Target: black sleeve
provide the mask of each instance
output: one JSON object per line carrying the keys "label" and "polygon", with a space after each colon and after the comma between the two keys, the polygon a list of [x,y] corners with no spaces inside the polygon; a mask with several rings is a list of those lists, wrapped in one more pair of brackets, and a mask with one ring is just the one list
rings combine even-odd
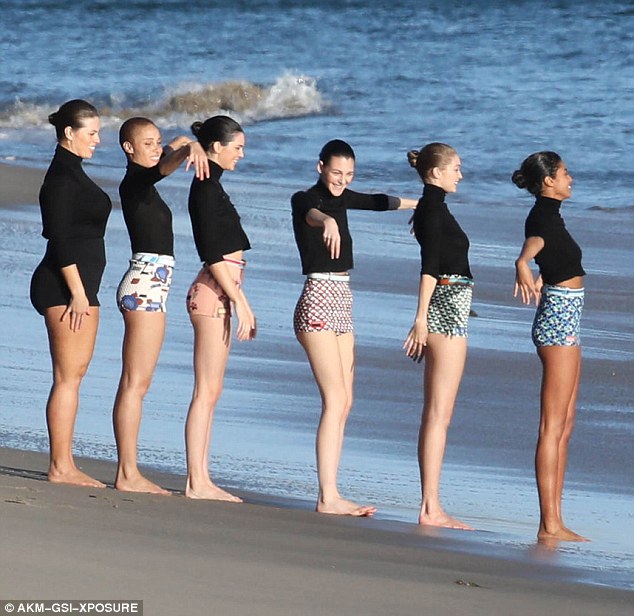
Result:
{"label": "black sleeve", "polygon": [[440,259],[443,237],[443,220],[441,212],[436,208],[421,208],[421,214],[418,218],[415,214],[414,225],[416,237],[420,244],[421,248],[421,257],[422,265],[421,274],[427,274],[437,278],[441,275],[440,268]]}
{"label": "black sleeve", "polygon": [[294,218],[305,221],[307,215],[309,210],[317,207],[317,201],[310,197],[309,193],[305,191],[301,191],[294,194],[291,199],[292,213]]}
{"label": "black sleeve", "polygon": [[525,225],[525,238],[534,237],[540,237],[546,241],[546,235],[544,227],[541,223],[537,218],[533,216],[529,216],[526,220]]}
{"label": "black sleeve", "polygon": [[387,195],[383,194],[369,194],[356,192],[346,189],[345,193],[346,199],[346,207],[350,209],[376,211],[387,211],[389,208],[389,200]]}
{"label": "black sleeve", "polygon": [[74,211],[78,203],[78,186],[68,177],[59,176],[47,180],[40,191],[40,203],[43,226],[43,236],[49,240],[49,249],[52,253],[57,265],[61,268],[77,263],[77,256],[76,245],[72,237],[72,230],[74,226]]}
{"label": "black sleeve", "polygon": [[189,200],[189,209],[195,243],[201,261],[210,264],[223,261],[222,238],[218,236],[222,226],[217,220],[223,195],[217,188],[208,182],[202,182],[194,178],[191,188]]}

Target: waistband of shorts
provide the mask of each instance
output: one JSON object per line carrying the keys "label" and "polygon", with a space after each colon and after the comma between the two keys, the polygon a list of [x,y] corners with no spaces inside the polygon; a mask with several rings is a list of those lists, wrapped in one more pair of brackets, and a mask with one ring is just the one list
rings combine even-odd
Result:
{"label": "waistband of shorts", "polygon": [[328,272],[316,272],[307,274],[307,279],[312,280],[327,280],[339,282],[349,282],[350,278],[350,274],[339,274]]}
{"label": "waistband of shorts", "polygon": [[175,263],[174,257],[170,255],[161,255],[154,253],[137,252],[132,255],[131,260],[139,261],[141,262],[160,265],[171,266],[173,267]]}
{"label": "waistband of shorts", "polygon": [[438,279],[437,284],[442,285],[453,285],[474,286],[474,281],[470,278],[465,276],[455,275],[441,275]]}
{"label": "waistband of shorts", "polygon": [[246,260],[223,257],[224,262],[225,262],[229,265],[231,265],[243,269],[245,268],[247,264]]}
{"label": "waistband of shorts", "polygon": [[584,297],[585,292],[583,287],[581,288],[572,288],[555,285],[549,285],[545,284],[542,288],[542,294],[573,298],[578,297]]}
{"label": "waistband of shorts", "polygon": [[[243,269],[247,266],[247,261],[242,259],[236,259],[227,257],[223,257],[223,261],[229,265]],[[209,264],[203,261],[202,266],[203,268],[209,266]]]}

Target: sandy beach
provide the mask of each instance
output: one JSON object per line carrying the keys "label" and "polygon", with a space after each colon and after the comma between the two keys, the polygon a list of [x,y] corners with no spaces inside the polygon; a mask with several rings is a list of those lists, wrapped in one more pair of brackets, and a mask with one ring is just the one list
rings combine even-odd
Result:
{"label": "sandy beach", "polygon": [[[270,615],[289,614],[406,614],[516,616],[550,613],[574,616],[624,615],[631,613],[632,593],[562,580],[560,570],[555,573],[546,562],[525,563],[466,555],[452,549],[453,539],[413,530],[396,532],[383,529],[379,521],[328,517],[272,499],[241,493],[247,503],[239,505],[187,500],[179,494],[184,478],[149,472],[152,479],[176,492],[172,497],[162,497],[54,485],[46,482],[47,455],[2,448],[0,452],[0,500],[2,536],[0,594],[1,599],[143,599],[145,615],[192,614]],[[81,459],[81,467],[94,476],[108,481],[115,471],[110,463]]]}
{"label": "sandy beach", "polygon": [[[171,498],[54,485],[46,482],[47,454],[4,447],[0,451],[0,501],[2,525],[2,570],[0,599],[142,599],[146,614],[202,613],[245,614],[336,614],[342,611],[370,614],[435,614],[531,615],[540,612],[591,616],[630,614],[633,592],[579,582],[581,571],[552,560],[553,552],[534,546],[529,550],[505,550],[480,539],[480,547],[469,546],[459,531],[423,531],[413,524],[377,519],[344,519],[316,515],[309,501],[235,489],[247,502],[242,505],[192,501],[182,498],[183,476],[146,469],[149,477],[175,493]],[[506,374],[538,373],[530,354],[473,349],[462,396],[490,406],[485,390],[505,388]],[[15,383],[22,388],[29,382],[42,406],[48,381],[43,331],[26,329],[15,346],[3,339],[4,369],[22,380]],[[0,206],[12,208],[35,204],[42,175],[40,170],[0,165]],[[369,340],[360,345],[361,364],[359,390],[365,396],[404,405],[399,395],[382,392],[380,384],[385,354]],[[530,476],[530,449],[521,444],[532,437],[532,426],[523,425],[524,434],[498,420],[480,427],[509,443],[506,455],[526,455],[526,474]],[[97,344],[113,357],[95,357],[93,371],[105,370],[101,400],[107,400],[115,379],[106,366],[117,363],[118,336]],[[483,452],[477,442],[491,442],[474,433],[472,424],[458,420],[453,437],[474,453],[474,464]],[[111,485],[115,467],[109,461],[82,458],[82,469]],[[496,282],[481,286],[481,306],[486,307],[500,295],[499,274],[489,270],[484,277]],[[612,365],[597,358],[587,362],[587,380],[592,384],[609,374]],[[626,405],[629,377],[619,372],[613,375],[612,397]],[[8,369],[23,370],[29,347],[37,347],[36,382]],[[416,389],[417,375],[404,375],[394,372],[403,392]],[[231,375],[237,382],[248,383],[255,367],[247,363]],[[301,358],[292,342],[281,342],[280,356]],[[372,288],[372,280],[362,271],[357,278],[361,296]],[[495,528],[495,523],[483,509],[477,526]],[[383,486],[379,480],[376,495],[395,478],[384,469]],[[533,378],[518,390],[528,397],[535,385]],[[468,486],[466,478],[462,490],[475,490],[473,499],[483,498],[481,488]],[[2,400],[3,420],[9,415],[7,389]],[[9,298],[3,298],[3,311],[12,315]],[[104,329],[111,327],[109,313],[104,310]],[[397,299],[402,290],[397,284],[391,291]],[[275,377],[262,371],[262,382]],[[33,430],[44,429],[44,417]],[[224,404],[231,405],[230,390]],[[476,501],[474,511],[485,504]],[[502,408],[509,396],[500,398]]]}

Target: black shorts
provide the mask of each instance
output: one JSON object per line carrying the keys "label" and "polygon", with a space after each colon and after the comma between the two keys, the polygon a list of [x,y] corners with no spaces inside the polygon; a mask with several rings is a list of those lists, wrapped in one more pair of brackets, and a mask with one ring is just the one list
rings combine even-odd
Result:
{"label": "black shorts", "polygon": [[[44,315],[47,309],[54,306],[67,306],[71,298],[70,291],[62,274],[60,268],[53,263],[51,257],[47,253],[42,261],[35,270],[31,279],[30,290],[30,298],[33,306],[39,314]],[[100,304],[97,296],[105,266],[105,252],[103,248],[103,241],[99,241],[92,252],[92,259],[83,259],[77,266],[90,306],[98,307]]]}

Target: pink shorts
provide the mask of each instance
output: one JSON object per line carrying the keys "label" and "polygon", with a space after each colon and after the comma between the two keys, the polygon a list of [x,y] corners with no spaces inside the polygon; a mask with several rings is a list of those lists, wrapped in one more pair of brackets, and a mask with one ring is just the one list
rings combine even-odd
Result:
{"label": "pink shorts", "polygon": [[[227,318],[231,316],[231,301],[212,274],[208,266],[204,265],[188,290],[186,301],[187,312],[191,315],[200,315],[217,318]],[[231,259],[223,260],[228,265],[233,280],[238,288],[242,285],[243,271],[247,261]]]}

